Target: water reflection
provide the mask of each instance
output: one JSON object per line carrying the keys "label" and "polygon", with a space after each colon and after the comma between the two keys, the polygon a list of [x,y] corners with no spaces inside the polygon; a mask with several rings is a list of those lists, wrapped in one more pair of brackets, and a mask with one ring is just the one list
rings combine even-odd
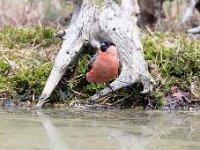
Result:
{"label": "water reflection", "polygon": [[175,150],[179,149],[186,150],[192,149],[193,150],[200,150],[200,123],[199,119],[200,113],[196,112],[138,112],[134,112],[130,110],[125,111],[119,110],[102,111],[82,110],[43,110],[40,112],[34,113],[30,110],[14,110],[10,111],[5,109],[0,109],[0,149],[28,149],[32,150],[39,149],[46,149],[95,150],[163,150]]}
{"label": "water reflection", "polygon": [[62,139],[58,137],[60,136],[60,134],[57,130],[56,128],[48,118],[49,118],[48,116],[43,113],[43,112],[38,110],[38,111],[35,112],[38,114],[39,118],[40,119],[47,134],[49,138],[50,142],[51,146],[52,144],[52,149],[58,150],[56,149],[63,150],[70,150],[68,146],[67,147],[67,143],[64,144]]}

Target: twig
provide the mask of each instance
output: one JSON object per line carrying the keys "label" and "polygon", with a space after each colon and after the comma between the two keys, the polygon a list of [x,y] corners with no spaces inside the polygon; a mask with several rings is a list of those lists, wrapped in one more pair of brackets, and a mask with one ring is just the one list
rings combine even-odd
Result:
{"label": "twig", "polygon": [[127,96],[113,103],[112,103],[111,107],[112,106],[118,103],[123,101],[125,99],[129,97],[131,97],[129,96],[131,95]]}

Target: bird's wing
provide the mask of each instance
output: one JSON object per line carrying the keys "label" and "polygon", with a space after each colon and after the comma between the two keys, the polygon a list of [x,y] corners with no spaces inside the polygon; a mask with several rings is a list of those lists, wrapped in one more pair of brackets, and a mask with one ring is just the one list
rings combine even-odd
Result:
{"label": "bird's wing", "polygon": [[97,58],[98,57],[98,53],[96,53],[90,60],[88,64],[88,70],[91,70],[94,62]]}

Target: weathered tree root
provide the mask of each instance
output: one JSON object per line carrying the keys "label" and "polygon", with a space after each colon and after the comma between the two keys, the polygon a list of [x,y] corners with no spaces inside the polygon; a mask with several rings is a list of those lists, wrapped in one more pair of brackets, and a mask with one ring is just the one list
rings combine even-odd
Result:
{"label": "weathered tree root", "polygon": [[195,8],[200,11],[199,5],[200,7],[200,1],[198,0],[190,0],[190,4],[189,2],[186,9],[185,15],[183,16],[182,23],[185,23],[190,20],[190,19],[193,14],[193,12]]}
{"label": "weathered tree root", "polygon": [[95,100],[111,92],[131,85],[135,83],[142,83],[144,87],[143,93],[147,93],[151,90],[152,84],[154,81],[148,71],[146,62],[145,62],[143,54],[143,50],[139,39],[136,22],[139,11],[138,5],[136,0],[122,0],[120,4],[118,4],[111,0],[106,0],[101,4],[97,4],[97,2],[89,0],[83,0],[81,5],[75,1],[76,7],[69,28],[63,32],[59,32],[65,34],[58,34],[64,40],[60,51],[55,61],[53,68],[42,93],[36,106],[38,109],[42,106],[50,95],[66,70],[72,61],[75,60],[78,55],[81,51],[84,44],[89,43],[94,46],[99,47],[99,42],[103,40],[107,40],[115,43],[117,48],[121,64],[121,72],[118,79],[117,79],[110,84],[112,88],[106,88],[101,91],[100,94],[96,94],[91,97],[91,100]]}

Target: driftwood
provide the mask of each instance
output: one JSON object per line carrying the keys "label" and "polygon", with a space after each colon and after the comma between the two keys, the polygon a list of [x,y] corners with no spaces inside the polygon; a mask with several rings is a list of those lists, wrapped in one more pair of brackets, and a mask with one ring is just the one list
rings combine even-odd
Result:
{"label": "driftwood", "polygon": [[184,17],[183,15],[182,23],[186,23],[188,20],[189,22],[189,20],[193,14],[195,7],[200,13],[200,0],[190,0],[190,1],[187,6],[186,11]]}
{"label": "driftwood", "polygon": [[91,100],[95,100],[113,91],[129,86],[133,85],[135,83],[143,83],[143,89],[142,93],[146,93],[150,91],[154,81],[148,71],[147,64],[144,59],[143,50],[139,37],[136,23],[139,12],[138,4],[136,0],[123,0],[119,1],[109,0],[100,1],[92,0],[77,0],[73,2],[75,6],[75,8],[70,25],[65,31],[59,32],[59,36],[62,36],[63,42],[61,49],[58,54],[51,72],[43,91],[35,108],[41,107],[50,95],[69,66],[79,55],[82,51],[83,46],[88,43],[95,47],[99,47],[99,43],[103,40],[107,40],[113,42],[117,47],[121,64],[120,73],[119,77],[110,84],[111,88],[109,87],[106,88],[91,97]]}
{"label": "driftwood", "polygon": [[[191,0],[186,9],[185,15],[183,17],[182,22],[183,24],[189,21],[192,15],[193,15],[194,9],[197,9],[200,13],[200,0]],[[199,39],[199,35],[192,35],[195,34],[200,34],[200,26],[197,26],[199,27],[195,27],[190,29],[189,28],[187,32],[188,32],[190,37],[194,37],[198,39]]]}

